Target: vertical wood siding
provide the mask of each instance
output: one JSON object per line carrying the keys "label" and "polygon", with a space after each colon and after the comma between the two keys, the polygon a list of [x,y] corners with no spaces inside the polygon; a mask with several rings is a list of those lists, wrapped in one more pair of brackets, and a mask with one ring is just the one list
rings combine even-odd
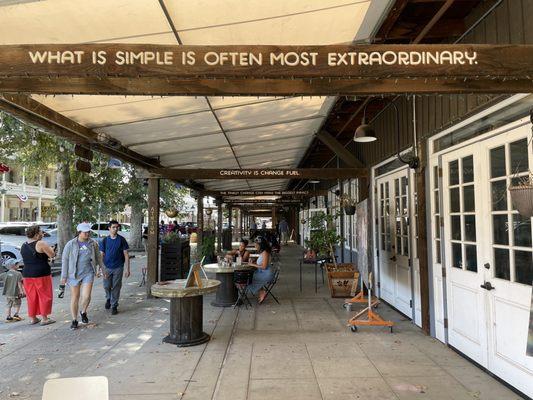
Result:
{"label": "vertical wood siding", "polygon": [[[463,38],[462,43],[482,44],[533,44],[533,23],[529,22],[527,17],[533,15],[533,0],[505,0],[475,28]],[[461,95],[435,95],[415,96],[417,115],[416,123],[418,136],[422,138],[429,137],[483,109],[498,99],[502,99],[508,96],[494,95],[477,95],[473,94]],[[378,140],[374,143],[357,145],[353,143],[349,145],[351,149],[361,161],[370,166],[378,163],[396,153],[396,135],[397,130],[394,110],[388,106],[383,112],[376,117],[372,124],[376,131]],[[404,149],[412,145],[412,96],[401,96],[395,101],[400,113],[400,148]],[[487,9],[487,4],[483,3],[466,19],[466,26],[472,26]]]}

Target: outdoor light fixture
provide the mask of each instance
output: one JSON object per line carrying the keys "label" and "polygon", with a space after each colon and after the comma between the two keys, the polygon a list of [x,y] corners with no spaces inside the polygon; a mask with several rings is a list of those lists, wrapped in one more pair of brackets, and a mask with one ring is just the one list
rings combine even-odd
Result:
{"label": "outdoor light fixture", "polygon": [[[360,126],[356,130],[354,136],[354,141],[358,143],[367,143],[372,142],[377,140],[375,131],[371,126],[366,123],[366,115],[364,115]],[[365,105],[364,113],[366,113],[366,107]]]}
{"label": "outdoor light fixture", "polygon": [[[368,143],[377,140],[375,130],[370,125],[366,124],[366,109],[370,103],[379,98],[373,98],[365,104],[363,112],[363,117],[361,125],[355,130],[354,141],[360,143]],[[419,167],[420,160],[415,154],[408,159],[404,159],[400,152],[400,130],[399,111],[395,103],[391,100],[387,98],[381,99],[388,101],[395,111],[396,120],[397,152],[397,159],[403,163],[408,164],[411,169],[415,169]]]}

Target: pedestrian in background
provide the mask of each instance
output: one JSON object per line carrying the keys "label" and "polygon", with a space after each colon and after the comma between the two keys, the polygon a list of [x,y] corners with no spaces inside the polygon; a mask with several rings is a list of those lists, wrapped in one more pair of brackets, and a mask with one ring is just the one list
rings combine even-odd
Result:
{"label": "pedestrian in background", "polygon": [[71,295],[71,304],[70,304],[72,320],[70,329],[78,329],[78,316],[80,297],[81,292],[81,312],[80,310],[81,321],[86,324],[89,322],[87,311],[90,303],[93,284],[95,276],[100,277],[102,272],[106,275],[106,269],[97,242],[90,238],[91,224],[87,223],[80,223],[77,227],[78,236],[66,243],[62,256],[61,284],[69,283]]}
{"label": "pedestrian in background", "polygon": [[[19,264],[17,260],[10,258],[5,262],[5,266],[9,271],[0,274],[0,282],[4,282],[3,292],[2,293],[6,298],[6,322],[12,322],[21,321],[22,319],[19,315],[21,304],[21,298],[24,297],[24,290],[22,282],[23,278],[22,274],[18,270]],[[11,315],[12,308],[14,308],[14,313]]]}
{"label": "pedestrian in background", "polygon": [[[23,259],[24,267],[22,272],[24,289],[27,297],[28,310],[28,314],[30,318],[30,324],[36,324],[47,325],[56,322],[48,317],[52,313],[53,294],[51,268],[49,263],[55,256],[55,252],[46,242],[42,241],[43,233],[38,225],[34,225],[27,228],[26,235],[29,240],[21,246],[21,254]],[[42,317],[42,320],[36,317],[39,315]]]}
{"label": "pedestrian in background", "polygon": [[288,222],[283,217],[279,224],[279,231],[281,239],[282,244],[287,245],[289,232],[289,227]]}
{"label": "pedestrian in background", "polygon": [[[118,311],[119,300],[123,276],[127,278],[130,276],[130,260],[128,252],[129,246],[125,238],[118,234],[120,226],[117,220],[110,220],[109,227],[110,234],[101,241],[100,246],[100,250],[102,253],[104,263],[106,267],[107,273],[103,281],[106,297],[105,309],[112,309],[112,315],[116,315]],[[123,269],[126,262],[126,270]]]}

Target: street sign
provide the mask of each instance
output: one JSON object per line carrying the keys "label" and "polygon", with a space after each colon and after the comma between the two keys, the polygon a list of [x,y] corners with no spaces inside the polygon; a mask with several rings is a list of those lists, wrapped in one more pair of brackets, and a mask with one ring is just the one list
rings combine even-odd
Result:
{"label": "street sign", "polygon": [[10,172],[10,167],[8,165],[1,163],[0,164],[0,173],[6,173]]}

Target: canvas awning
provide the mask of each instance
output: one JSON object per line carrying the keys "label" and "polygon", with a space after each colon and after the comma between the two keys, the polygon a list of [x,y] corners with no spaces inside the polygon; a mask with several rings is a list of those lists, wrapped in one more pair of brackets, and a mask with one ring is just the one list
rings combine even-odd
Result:
{"label": "canvas awning", "polygon": [[[363,0],[347,2],[338,0],[308,1],[232,1],[94,0],[47,0],[43,1],[8,1],[0,4],[0,44],[125,43],[208,45],[269,44],[281,45],[312,44],[338,44],[368,40],[384,15],[390,2],[381,0]],[[296,168],[334,102],[334,97],[291,98],[237,97],[182,97],[110,96],[94,95],[54,96],[32,95],[34,99],[78,123],[97,132],[106,133],[126,147],[146,157],[159,158],[161,166],[170,168]],[[287,180],[230,180],[200,180],[208,190],[273,190],[286,188]]]}

